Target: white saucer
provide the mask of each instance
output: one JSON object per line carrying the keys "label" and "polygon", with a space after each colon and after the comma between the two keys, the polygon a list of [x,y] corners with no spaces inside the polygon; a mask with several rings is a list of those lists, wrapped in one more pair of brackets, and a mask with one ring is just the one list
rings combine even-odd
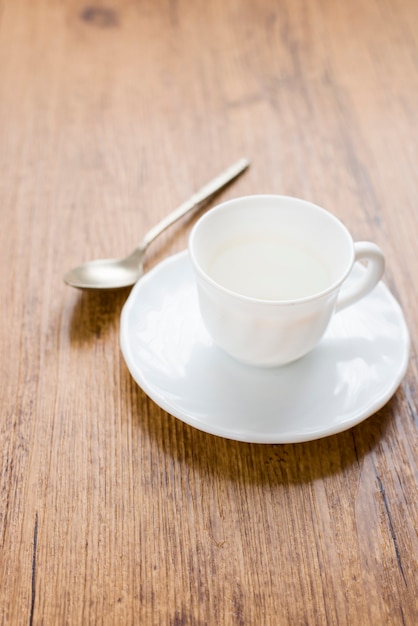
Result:
{"label": "white saucer", "polygon": [[401,309],[385,285],[381,282],[372,293],[355,305],[335,315],[324,338],[310,354],[285,367],[263,369],[242,365],[225,354],[214,345],[201,322],[192,272],[186,251],[167,259],[144,276],[133,289],[123,309],[121,319],[121,348],[129,370],[137,383],[160,407],[181,420],[203,431],[239,441],[265,443],[287,443],[311,440],[343,431],[365,419],[382,407],[395,392],[406,371],[409,352],[409,335]]}

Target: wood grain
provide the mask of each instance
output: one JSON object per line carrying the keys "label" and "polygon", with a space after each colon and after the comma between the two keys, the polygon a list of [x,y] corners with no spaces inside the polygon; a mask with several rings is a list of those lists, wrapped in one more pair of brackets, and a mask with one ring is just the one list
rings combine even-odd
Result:
{"label": "wood grain", "polygon": [[[190,625],[418,624],[417,370],[418,270],[416,251],[418,180],[418,4],[412,0],[353,0],[347,3],[318,0],[196,0],[95,0],[0,0],[0,288],[2,295],[0,323],[0,624],[103,624]],[[385,280],[403,307],[411,332],[411,358],[406,378],[392,400],[374,416],[349,431],[317,441],[294,445],[252,445],[223,440],[190,428],[158,408],[131,379],[119,349],[119,314],[129,292],[80,293],[65,286],[61,277],[68,268],[93,257],[125,255],[147,229],[212,176],[243,155],[253,159],[250,171],[221,194],[221,198],[261,192],[292,194],[318,202],[342,218],[357,239],[371,239],[383,247],[388,260]],[[150,249],[146,267],[185,247],[192,218],[170,229]]]}

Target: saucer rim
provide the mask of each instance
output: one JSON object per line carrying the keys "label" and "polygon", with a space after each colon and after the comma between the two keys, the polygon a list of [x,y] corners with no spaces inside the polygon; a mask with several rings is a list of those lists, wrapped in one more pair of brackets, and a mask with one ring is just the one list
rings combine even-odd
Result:
{"label": "saucer rim", "polygon": [[[410,343],[410,335],[402,309],[400,305],[383,281],[379,281],[378,286],[383,288],[386,297],[388,297],[399,319],[401,331],[398,339],[404,347],[392,384],[366,407],[343,420],[324,428],[294,431],[289,429],[276,433],[265,434],[261,432],[213,427],[210,422],[197,419],[187,410],[181,411],[173,405],[147,381],[131,352],[126,320],[136,301],[136,292],[143,288],[144,283],[152,281],[157,273],[164,270],[165,266],[174,265],[187,259],[190,264],[188,249],[168,257],[156,265],[140,279],[129,295],[122,309],[120,323],[120,346],[123,357],[130,373],[136,383],[155,404],[177,419],[203,432],[224,438],[245,443],[270,444],[283,444],[308,442],[320,439],[346,431],[359,424],[380,410],[393,397],[405,375],[409,365]],[[215,350],[220,350],[213,344],[208,349]]]}

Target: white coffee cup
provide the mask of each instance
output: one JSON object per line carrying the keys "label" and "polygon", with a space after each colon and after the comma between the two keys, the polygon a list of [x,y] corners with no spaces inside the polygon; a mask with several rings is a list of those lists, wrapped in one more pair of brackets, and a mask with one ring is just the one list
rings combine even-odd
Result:
{"label": "white coffee cup", "polygon": [[[354,303],[371,291],[379,281],[384,271],[384,256],[379,247],[369,242],[354,242],[346,227],[333,215],[317,205],[292,197],[269,195],[254,195],[228,201],[210,210],[199,219],[192,230],[189,241],[189,254],[196,279],[200,309],[203,321],[214,342],[231,356],[245,363],[258,366],[274,366],[286,364],[301,357],[314,348],[324,334],[334,313]],[[357,261],[367,261],[367,266],[354,283],[344,287],[344,283]]]}

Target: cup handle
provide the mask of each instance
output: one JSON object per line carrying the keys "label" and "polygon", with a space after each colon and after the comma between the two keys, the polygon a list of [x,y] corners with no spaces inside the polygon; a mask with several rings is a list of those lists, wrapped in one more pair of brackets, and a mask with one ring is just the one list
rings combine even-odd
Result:
{"label": "cup handle", "polygon": [[362,275],[354,284],[347,288],[342,290],[337,299],[335,311],[339,311],[358,301],[370,292],[376,285],[382,277],[384,272],[385,264],[384,256],[380,248],[376,245],[370,242],[354,242],[355,256],[354,263],[363,260],[367,261],[367,267]]}

